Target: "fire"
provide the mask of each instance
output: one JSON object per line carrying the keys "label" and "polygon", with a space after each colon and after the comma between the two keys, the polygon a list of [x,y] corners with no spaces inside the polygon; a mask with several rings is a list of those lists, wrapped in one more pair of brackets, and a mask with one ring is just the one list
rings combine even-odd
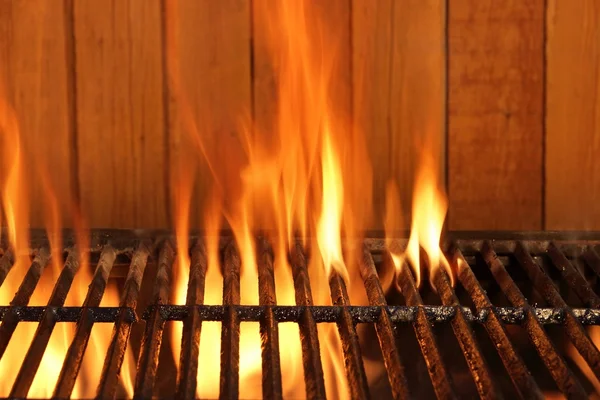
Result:
{"label": "fire", "polygon": [[[183,150],[196,147],[198,157],[204,159],[214,177],[214,199],[206,207],[205,229],[209,237],[216,237],[219,226],[224,223],[233,231],[242,262],[240,279],[242,304],[259,304],[257,254],[255,234],[262,230],[273,246],[277,304],[295,304],[292,273],[286,255],[297,235],[304,238],[315,232],[318,239],[313,247],[321,250],[311,260],[311,278],[318,277],[313,289],[315,304],[330,304],[327,276],[335,269],[349,285],[349,275],[343,258],[341,235],[343,229],[359,230],[358,223],[343,220],[343,211],[350,206],[360,214],[359,195],[344,196],[346,185],[342,177],[346,168],[361,168],[349,162],[344,164],[341,157],[343,150],[339,145],[347,130],[330,101],[330,85],[333,61],[324,50],[323,36],[309,34],[318,15],[308,2],[267,2],[257,1],[254,10],[264,16],[275,13],[278,17],[267,18],[259,34],[264,35],[278,70],[278,108],[270,121],[256,121],[250,126],[243,120],[241,142],[245,146],[247,162],[241,169],[233,171],[226,165],[235,155],[211,157],[199,131],[210,131],[210,121],[192,114],[192,108],[179,80],[180,68],[179,36],[173,30],[180,11],[175,5],[167,8],[167,41],[169,49],[168,67],[172,93],[178,104],[174,124],[183,130],[184,136],[193,146],[182,146]],[[179,159],[188,159],[177,167],[172,182],[175,229],[179,246],[174,299],[179,304],[185,304],[189,271],[188,237],[193,179],[186,171],[196,167],[196,162],[179,153]],[[257,323],[242,323],[240,341],[240,388],[244,388],[242,397],[261,397],[261,346]],[[200,347],[197,393],[198,397],[217,397],[219,390],[219,358],[220,324],[203,323]],[[284,395],[298,397],[303,386],[302,361],[298,327],[294,324],[279,323],[280,357]],[[344,396],[347,391],[340,345],[334,325],[320,327],[321,346],[329,393],[336,397]],[[209,262],[205,292],[205,304],[221,304],[223,284],[219,264],[218,247],[216,241],[206,244]],[[176,324],[171,340],[177,364],[181,343],[181,323]],[[323,33],[325,26],[317,23],[316,32]],[[222,202],[224,198],[233,200],[229,203]]]}
{"label": "fire", "polygon": [[324,140],[322,165],[323,185],[322,208],[321,214],[318,225],[318,240],[320,249],[323,259],[323,264],[328,272],[332,267],[344,278],[346,282],[349,282],[348,273],[342,261],[342,257],[341,234],[340,236],[343,201],[343,184],[341,180],[341,173],[339,163],[336,158],[328,133],[326,128]]}
{"label": "fire", "polygon": [[[177,27],[181,4],[170,2],[165,3],[167,66],[173,109],[172,128],[179,141],[170,175],[173,220],[177,247],[171,302],[186,305],[190,266],[189,235],[193,210],[202,209],[208,265],[205,286],[204,304],[223,304],[219,229],[224,226],[233,232],[242,262],[240,280],[242,305],[259,305],[258,266],[257,231],[265,235],[273,247],[276,302],[281,305],[296,304],[292,272],[286,255],[299,236],[311,254],[308,268],[312,284],[313,302],[317,305],[331,305],[328,282],[333,273],[341,275],[355,304],[367,301],[359,286],[350,283],[359,278],[351,241],[342,242],[343,235],[359,239],[371,220],[371,170],[366,152],[365,137],[342,111],[334,94],[337,36],[330,34],[316,3],[299,1],[276,2],[257,0],[253,2],[254,12],[265,21],[256,28],[272,56],[276,78],[277,109],[265,116],[239,121],[242,147],[246,150],[242,161],[228,146],[211,153],[203,140],[214,128],[207,111],[194,109],[180,81],[181,67]],[[31,262],[28,244],[28,201],[22,148],[16,116],[0,92],[0,149],[2,156],[1,196],[11,248],[16,255],[16,263],[0,290],[0,303],[9,305]],[[411,233],[406,252],[392,254],[397,270],[407,260],[414,269],[417,283],[421,283],[421,247],[426,255],[430,278],[442,267],[454,278],[439,245],[448,204],[438,179],[438,167],[431,143],[426,142],[414,191]],[[46,305],[65,262],[62,238],[63,218],[53,183],[45,172],[50,167],[42,162],[34,166],[45,194],[45,214],[51,257],[28,304]],[[39,397],[51,396],[74,333],[75,324],[57,323],[28,395]],[[202,323],[196,395],[205,399],[219,396],[221,323]],[[262,397],[261,340],[258,323],[241,323],[239,377],[242,397]],[[319,324],[319,337],[327,393],[332,399],[349,397],[340,341],[335,324]],[[296,323],[278,324],[284,397],[302,397],[303,375],[299,333]],[[113,325],[100,323],[95,325],[72,396],[93,397]],[[90,234],[75,200],[71,211],[80,266],[64,304],[82,306],[94,272],[89,258]],[[38,324],[19,323],[14,339],[0,360],[0,393],[8,396],[20,365]],[[212,175],[211,192],[201,202],[194,198],[197,169],[204,162]],[[391,244],[390,231],[397,228],[400,214],[397,188],[389,187],[386,226]],[[132,397],[135,362],[130,348],[122,365],[122,395]],[[173,323],[169,343],[178,366],[183,323]],[[116,287],[109,281],[101,305],[119,305],[119,296]]]}
{"label": "fire", "polygon": [[[28,233],[29,225],[27,183],[21,136],[15,112],[7,103],[5,95],[0,90],[0,139],[4,174],[0,181],[2,188],[2,204],[5,215],[11,249],[16,255],[14,265],[0,289],[0,304],[6,305],[11,302],[31,264]],[[46,305],[64,265],[62,231],[62,217],[53,183],[46,172],[48,168],[43,159],[38,159],[36,163],[29,163],[35,170],[45,194],[44,217],[50,249],[50,259],[47,265],[42,265],[42,273],[28,304],[37,306]],[[51,398],[65,356],[75,331],[75,323],[58,322],[55,326],[27,396],[37,398]],[[112,328],[112,324],[96,324],[92,331],[88,347],[72,396],[77,398],[94,397],[103,358],[106,352]],[[0,396],[8,396],[25,355],[37,328],[37,323],[23,322],[18,325],[6,350],[0,360]],[[88,287],[93,277],[89,259],[89,231],[75,205],[72,210],[80,266],[64,305],[82,306]],[[129,368],[133,363],[131,353],[124,361],[122,377],[126,395],[131,397],[133,393]],[[101,305],[118,305],[118,293],[114,285],[109,284],[104,295]]]}
{"label": "fire", "polygon": [[421,157],[413,191],[412,220],[409,240],[404,253],[399,252],[390,240],[392,233],[388,230],[394,230],[398,228],[398,196],[394,184],[390,183],[387,188],[386,233],[393,262],[397,271],[408,263],[412,267],[417,286],[420,286],[423,265],[421,260],[422,250],[427,255],[426,265],[429,269],[430,286],[435,289],[434,278],[440,267],[444,269],[453,284],[454,282],[454,275],[449,263],[442,252],[440,246],[440,240],[448,206],[446,197],[439,180],[439,165],[434,154],[436,147],[430,137],[427,137],[420,152]]}

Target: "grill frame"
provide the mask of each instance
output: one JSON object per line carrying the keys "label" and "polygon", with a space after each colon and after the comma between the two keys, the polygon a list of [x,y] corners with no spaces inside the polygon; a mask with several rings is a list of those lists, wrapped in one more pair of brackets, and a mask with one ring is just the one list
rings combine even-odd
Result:
{"label": "grill frame", "polygon": [[[355,326],[360,323],[374,323],[395,399],[408,397],[403,364],[396,349],[394,324],[412,323],[438,398],[456,398],[456,392],[440,354],[430,323],[450,322],[482,398],[495,398],[497,389],[469,325],[474,322],[483,325],[494,342],[501,344],[499,353],[519,394],[525,398],[542,398],[542,393],[512,345],[506,333],[506,324],[522,324],[533,339],[546,365],[555,365],[551,372],[558,387],[567,395],[579,396],[585,393],[541,327],[545,324],[564,325],[575,345],[593,367],[596,376],[600,376],[600,355],[582,325],[600,325],[600,298],[565,256],[573,253],[582,255],[592,270],[600,277],[600,258],[593,248],[600,245],[600,232],[447,232],[445,247],[452,256],[458,279],[475,304],[476,311],[461,305],[445,273],[437,275],[436,284],[443,304],[439,306],[424,305],[409,267],[401,270],[399,284],[407,305],[387,305],[378,277],[373,255],[387,257],[382,232],[369,232],[362,249],[361,275],[366,286],[370,306],[350,306],[344,282],[335,272],[329,280],[333,306],[313,306],[305,253],[300,245],[293,246],[290,257],[298,306],[276,306],[272,250],[266,240],[258,239],[260,306],[239,305],[239,274],[241,262],[230,231],[221,232],[225,300],[223,306],[202,305],[207,264],[202,231],[190,234],[191,269],[186,305],[168,305],[171,271],[175,258],[174,238],[169,231],[102,230],[91,232],[91,252],[100,254],[101,268],[97,268],[83,307],[62,307],[76,269],[75,235],[67,230],[63,236],[69,255],[48,307],[26,307],[37,281],[26,278],[10,306],[0,306],[0,351],[20,321],[42,321],[28,355],[10,396],[25,397],[35,374],[29,370],[38,366],[54,324],[63,321],[77,322],[76,335],[69,349],[55,392],[58,397],[70,396],[93,323],[115,323],[98,390],[99,397],[114,397],[118,382],[118,376],[131,328],[140,319],[134,312],[143,274],[150,259],[157,258],[158,268],[152,303],[141,316],[146,322],[136,377],[135,398],[150,398],[153,393],[162,336],[166,321],[184,321],[180,365],[185,366],[177,381],[177,396],[191,399],[195,394],[198,348],[202,321],[223,321],[221,392],[224,398],[238,398],[239,326],[241,321],[258,321],[263,339],[263,395],[281,399],[281,369],[278,350],[277,323],[293,321],[299,324],[302,341],[307,397],[324,399],[325,391],[315,324],[336,321],[342,339],[351,397],[366,398],[370,396]],[[513,307],[494,307],[462,254],[481,253]],[[498,258],[501,253],[514,254],[537,289],[554,308],[531,307]],[[121,253],[132,258],[119,307],[98,307],[111,268]],[[564,280],[589,307],[576,309],[567,306],[548,276],[532,257],[545,253],[557,264]],[[32,270],[43,268],[49,261],[48,242],[44,232],[33,230],[31,234]],[[0,259],[0,284],[5,280],[14,257],[10,251],[5,251]],[[2,235],[2,248],[6,249],[6,235]],[[407,240],[399,238],[397,245],[404,246]]]}

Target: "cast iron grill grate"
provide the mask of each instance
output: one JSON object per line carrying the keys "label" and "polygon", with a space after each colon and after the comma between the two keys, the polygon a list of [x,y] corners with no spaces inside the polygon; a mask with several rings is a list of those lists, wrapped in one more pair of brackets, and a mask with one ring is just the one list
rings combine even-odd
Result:
{"label": "cast iron grill grate", "polygon": [[[361,247],[360,272],[369,302],[366,306],[351,306],[345,282],[337,273],[333,272],[328,282],[333,306],[313,306],[306,252],[299,243],[290,250],[289,259],[293,275],[296,306],[276,305],[273,250],[265,239],[257,238],[259,306],[240,305],[240,259],[235,241],[222,237],[223,306],[203,305],[207,264],[206,252],[201,236],[192,237],[190,249],[191,262],[186,305],[169,305],[172,270],[176,255],[173,238],[163,232],[142,232],[106,231],[93,233],[91,253],[96,268],[84,304],[80,307],[64,307],[64,302],[79,267],[78,252],[70,235],[66,234],[67,258],[46,307],[28,307],[29,300],[50,257],[47,241],[39,231],[32,234],[32,263],[10,305],[0,305],[0,357],[4,354],[18,324],[24,321],[39,321],[38,327],[10,392],[10,397],[25,398],[28,393],[55,325],[59,322],[77,323],[76,332],[66,355],[54,392],[54,397],[65,398],[71,396],[94,323],[113,323],[113,332],[103,365],[97,396],[101,398],[115,398],[119,376],[132,327],[145,322],[134,387],[136,399],[156,397],[155,386],[164,329],[167,321],[183,321],[180,366],[175,389],[177,398],[195,398],[200,336],[203,321],[222,322],[220,392],[222,398],[239,398],[239,356],[240,322],[259,321],[262,341],[262,393],[265,398],[282,398],[282,370],[279,354],[278,323],[298,323],[307,398],[326,398],[326,392],[317,331],[318,323],[335,323],[339,333],[351,398],[368,398],[370,394],[357,325],[368,324],[374,327],[387,374],[391,397],[410,398],[415,396],[408,381],[410,360],[403,358],[399,341],[400,327],[412,326],[433,391],[438,398],[463,397],[444,350],[445,344],[435,328],[441,325],[449,326],[458,345],[477,393],[481,398],[497,398],[503,394],[476,330],[483,327],[512,386],[512,391],[523,398],[543,398],[544,391],[512,337],[511,326],[521,326],[556,388],[567,397],[588,398],[590,389],[546,329],[552,325],[558,326],[580,354],[596,377],[600,379],[600,353],[586,329],[588,325],[600,325],[600,298],[596,284],[600,277],[599,234],[566,235],[553,233],[449,234],[447,255],[456,273],[456,288],[444,271],[435,275],[434,282],[437,292],[424,293],[417,289],[411,268],[402,268],[398,276],[399,301],[390,304],[382,288],[377,267],[390,257],[383,239],[366,239]],[[128,262],[119,307],[99,307],[112,268],[123,258]],[[136,308],[144,274],[149,263],[155,263],[152,302],[138,318]],[[0,259],[0,286],[10,272],[15,256],[6,249]],[[503,296],[504,305],[494,301],[498,294]]]}

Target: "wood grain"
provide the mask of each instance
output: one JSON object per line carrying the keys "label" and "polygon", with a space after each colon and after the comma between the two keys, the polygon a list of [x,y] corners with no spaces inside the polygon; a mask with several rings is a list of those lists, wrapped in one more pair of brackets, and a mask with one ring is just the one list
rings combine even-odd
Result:
{"label": "wood grain", "polygon": [[75,47],[76,51],[77,127],[80,192],[83,210],[89,219],[91,227],[149,228],[167,226],[167,208],[165,188],[166,138],[163,96],[163,81],[160,1],[154,0],[106,1],[102,0],[79,0],[74,2]]}
{"label": "wood grain", "polygon": [[[190,159],[197,176],[192,203],[192,227],[204,226],[205,207],[212,198],[227,195],[223,200],[227,208],[233,206],[232,201],[239,193],[241,168],[246,161],[243,144],[243,139],[251,111],[250,26],[251,20],[249,0],[228,0],[216,2],[209,0],[177,0],[167,8],[168,22],[172,40],[168,42],[167,55],[171,79],[169,87],[170,111],[170,146],[172,167],[177,168],[177,160]],[[186,184],[176,174],[171,176],[169,185],[172,192]]]}
{"label": "wood grain", "polygon": [[544,80],[544,0],[527,1],[513,0],[502,2],[502,6],[491,0],[455,0],[449,3],[449,129],[448,147],[449,167],[448,171],[450,204],[449,225],[451,229],[542,229],[542,172]]}
{"label": "wood grain", "polygon": [[393,56],[393,30],[394,24],[392,0],[386,0],[375,2],[367,0],[352,0],[352,28],[353,102],[353,120],[356,134],[363,134],[367,139],[367,149],[374,174],[372,184],[374,218],[373,225],[377,226],[382,222],[385,203],[385,190],[387,181],[391,178],[391,116],[391,86],[393,70],[392,62]]}
{"label": "wood grain", "polygon": [[600,3],[594,0],[569,1],[565,0],[549,0],[547,15],[547,63],[546,170],[546,229],[600,230],[600,164],[598,160],[600,144]]}
{"label": "wood grain", "polygon": [[353,0],[352,8],[354,91],[354,124],[367,136],[367,145],[373,167],[373,188],[375,216],[374,227],[380,228],[384,213],[386,184],[390,179],[399,187],[402,215],[398,216],[401,221],[397,226],[409,227],[413,183],[424,138],[429,137],[440,166],[440,181],[444,180],[445,151],[444,147],[445,133],[445,3],[438,0],[415,1],[411,0],[385,0],[381,1]]}
{"label": "wood grain", "polygon": [[[43,227],[47,216],[46,207],[54,196],[63,223],[68,225],[71,202],[75,191],[73,155],[68,75],[71,71],[67,63],[65,3],[61,0],[52,3],[42,0],[33,0],[25,2],[1,0],[0,8],[0,84],[5,87],[8,103],[14,108],[19,122],[23,161],[27,168],[27,176],[22,178],[28,183],[31,208],[31,227]],[[6,133],[17,135],[16,131]],[[54,194],[48,193],[48,187]]]}

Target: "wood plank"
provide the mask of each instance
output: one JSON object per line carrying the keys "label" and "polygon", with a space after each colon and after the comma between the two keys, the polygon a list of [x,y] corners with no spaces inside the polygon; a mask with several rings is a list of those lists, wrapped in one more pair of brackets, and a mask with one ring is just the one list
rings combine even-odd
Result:
{"label": "wood plank", "polygon": [[79,156],[79,176],[82,206],[91,227],[153,228],[164,227],[167,223],[167,206],[165,189],[166,141],[163,96],[163,80],[161,30],[161,9],[159,0],[106,1],[102,0],[79,0],[74,2],[74,15],[77,81],[77,141]]}
{"label": "wood plank", "polygon": [[380,228],[384,213],[386,184],[390,180],[399,186],[401,214],[396,228],[409,228],[413,184],[424,136],[431,139],[431,150],[437,155],[440,166],[440,181],[444,179],[443,169],[445,162],[444,140],[445,136],[445,49],[444,32],[446,12],[444,2],[437,0],[385,0],[381,1],[353,0],[352,6],[353,20],[354,118],[355,124],[367,136],[367,145],[373,167],[373,201],[376,214],[373,228]]}
{"label": "wood plank", "polygon": [[544,78],[544,0],[523,1],[517,0],[502,1],[502,6],[491,0],[456,0],[451,2],[449,10],[449,137],[448,139],[450,215],[449,222],[450,229],[542,229],[542,165]]}
{"label": "wood plank", "polygon": [[[197,171],[197,181],[192,202],[192,227],[204,226],[205,208],[213,197],[227,195],[224,201],[226,207],[231,207],[233,199],[239,194],[241,169],[247,159],[244,152],[243,139],[245,129],[249,127],[249,117],[251,112],[250,23],[250,0],[227,0],[216,2],[209,0],[177,0],[168,7],[168,25],[172,38],[167,47],[168,64],[171,77],[169,88],[170,96],[170,149],[173,168],[177,168],[176,160],[184,158],[195,160]],[[185,184],[176,174],[171,177],[170,187],[174,189]]]}
{"label": "wood plank", "polygon": [[[373,1],[366,0],[353,0],[352,9],[353,116],[355,133],[364,135],[367,139],[367,147],[373,174],[372,188],[374,216],[371,228],[381,228],[385,206],[385,193],[386,185],[391,176],[391,147],[392,134],[390,113],[393,48],[393,0]],[[402,216],[397,216],[403,220]]]}
{"label": "wood plank", "polygon": [[600,3],[595,0],[550,0],[548,4],[547,45],[547,56],[546,173],[546,229],[600,230],[600,164],[597,160],[600,149],[600,24]]}
{"label": "wood plank", "polygon": [[45,209],[51,198],[41,179],[43,174],[46,183],[55,194],[57,207],[61,214],[61,223],[68,224],[71,203],[75,192],[74,164],[71,129],[71,115],[69,105],[69,86],[68,75],[72,72],[68,60],[65,31],[65,2],[60,0],[50,5],[46,0],[33,0],[25,2],[2,0],[0,4],[0,77],[10,104],[16,112],[20,127],[23,161],[27,168],[25,179],[29,187],[32,227],[44,227]]}

